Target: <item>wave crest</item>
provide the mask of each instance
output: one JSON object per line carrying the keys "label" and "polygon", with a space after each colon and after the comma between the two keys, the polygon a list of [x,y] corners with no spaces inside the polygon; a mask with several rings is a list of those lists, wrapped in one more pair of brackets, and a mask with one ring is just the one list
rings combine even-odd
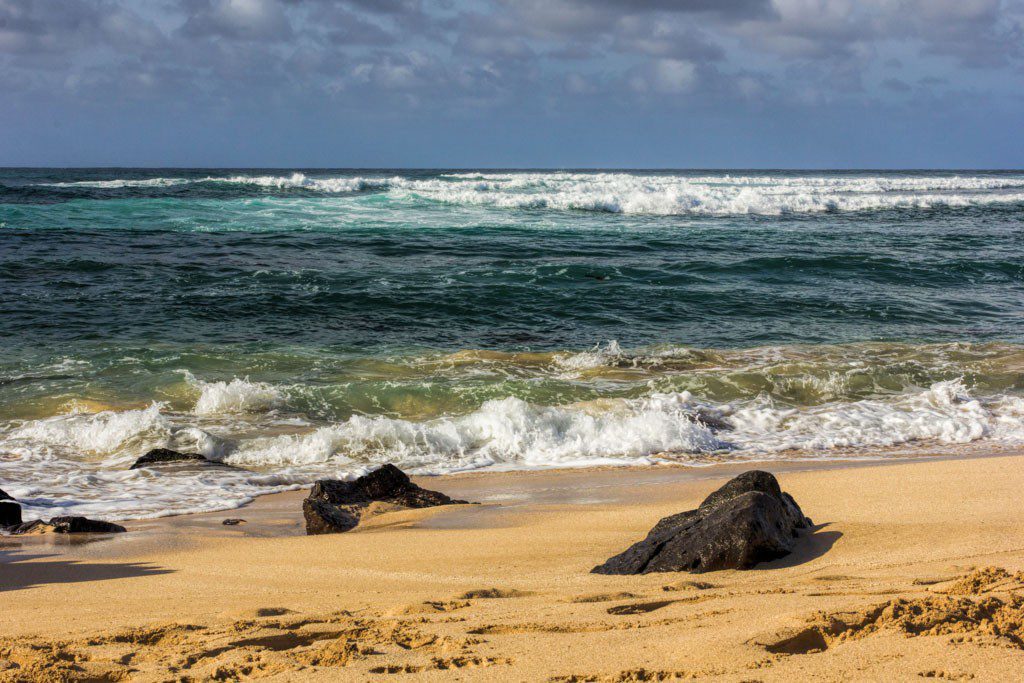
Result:
{"label": "wave crest", "polygon": [[396,201],[427,201],[455,205],[515,209],[581,211],[670,216],[782,215],[893,210],[981,207],[1024,203],[1024,175],[845,175],[731,175],[701,175],[689,173],[574,172],[453,173],[422,177],[413,175],[379,176],[336,175],[324,176],[296,172],[289,175],[241,175],[182,178],[118,179],[39,184],[48,187],[140,188],[195,184],[228,184],[250,186],[269,191],[317,193],[331,195],[380,191]]}
{"label": "wave crest", "polygon": [[170,436],[169,426],[161,412],[162,405],[155,403],[145,409],[122,411],[106,411],[90,414],[74,413],[37,420],[32,420],[11,431],[8,438],[31,443],[74,449],[94,454],[110,454],[124,447],[131,442],[147,437],[155,439]]}
{"label": "wave crest", "polygon": [[285,397],[280,389],[267,383],[253,382],[248,379],[235,378],[229,381],[205,382],[191,379],[200,389],[201,393],[193,409],[196,415],[210,415],[240,413],[256,413],[268,411],[282,404]]}
{"label": "wave crest", "polygon": [[231,464],[265,465],[393,461],[422,472],[449,472],[490,466],[537,467],[591,465],[628,462],[639,463],[652,454],[664,452],[702,452],[720,449],[723,445],[707,427],[689,418],[696,410],[687,393],[620,402],[611,410],[589,412],[581,407],[536,406],[513,397],[485,402],[478,410],[467,415],[420,422],[381,417],[354,416],[343,423],[321,428],[308,435],[276,437],[239,450],[229,457]]}

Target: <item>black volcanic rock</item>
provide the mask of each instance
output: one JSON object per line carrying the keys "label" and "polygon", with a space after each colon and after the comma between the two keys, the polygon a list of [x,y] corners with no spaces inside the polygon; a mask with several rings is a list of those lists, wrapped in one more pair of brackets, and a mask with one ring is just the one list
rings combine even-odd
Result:
{"label": "black volcanic rock", "polygon": [[452,504],[465,504],[466,501],[454,500],[441,493],[424,489],[411,482],[408,476],[395,466],[388,464],[375,471],[351,481],[321,480],[315,482],[308,497],[303,502],[303,511],[308,535],[346,532],[357,525],[371,503],[380,502],[408,508],[420,508]]}
{"label": "black volcanic rock", "polygon": [[184,462],[193,462],[206,463],[210,462],[207,458],[199,454],[193,453],[184,453],[165,448],[157,448],[148,452],[136,460],[136,462],[129,469],[137,469],[143,467],[159,466],[165,464]]}
{"label": "black volcanic rock", "polygon": [[20,504],[12,497],[0,488],[0,527],[5,527],[22,524],[22,513]]}
{"label": "black volcanic rock", "polygon": [[753,470],[739,475],[708,496],[697,509],[676,514],[660,520],[644,539],[593,569],[594,574],[642,574],[656,572],[684,571],[697,573],[726,569],[749,569],[759,563],[780,558],[791,553],[799,531],[812,525],[790,495],[781,491],[777,481],[770,473]]}
{"label": "black volcanic rock", "polygon": [[53,533],[66,534],[89,533],[123,533],[128,530],[120,525],[106,521],[94,520],[79,516],[61,516],[52,518],[49,522],[38,520],[23,523],[8,529],[11,534],[18,535]]}
{"label": "black volcanic rock", "polygon": [[48,524],[53,527],[55,533],[123,533],[128,530],[124,527],[114,523],[97,520],[93,520],[79,516],[61,516],[52,518]]}

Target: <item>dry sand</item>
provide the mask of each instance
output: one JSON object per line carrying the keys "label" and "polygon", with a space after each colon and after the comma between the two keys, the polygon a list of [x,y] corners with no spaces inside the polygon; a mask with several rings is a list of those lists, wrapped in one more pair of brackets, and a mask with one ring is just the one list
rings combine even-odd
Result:
{"label": "dry sand", "polygon": [[[1024,552],[1024,455],[819,469],[770,467],[818,526],[791,557],[747,571],[624,577],[591,575],[590,568],[642,537],[659,518],[691,507],[741,468],[616,470],[478,475],[419,480],[422,485],[485,504],[384,514],[352,533],[315,537],[300,536],[299,494],[272,495],[243,510],[129,525],[132,533],[88,544],[50,538],[0,545],[0,680],[227,680],[246,679],[399,680],[628,681],[699,679],[732,681],[855,680],[1022,680],[1024,670]],[[227,516],[249,520],[235,528],[219,524]]]}

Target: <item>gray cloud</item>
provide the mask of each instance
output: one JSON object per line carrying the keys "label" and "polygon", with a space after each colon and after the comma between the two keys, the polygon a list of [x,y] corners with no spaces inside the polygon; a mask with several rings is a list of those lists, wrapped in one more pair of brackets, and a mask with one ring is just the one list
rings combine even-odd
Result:
{"label": "gray cloud", "polygon": [[[1024,0],[579,0],[170,0],[145,6],[123,0],[0,0],[0,85],[13,92],[26,91],[110,101],[151,98],[224,106],[231,101],[301,98],[349,102],[353,93],[416,106],[450,107],[454,101],[480,105],[532,99],[555,103],[609,92],[623,104],[630,97],[678,102],[715,98],[743,103],[769,99],[804,103],[884,97],[896,100],[911,91],[971,86],[970,70],[1013,71],[1024,61]],[[947,60],[942,79],[928,80],[937,60]],[[874,66],[886,66],[889,78],[865,77]]]}

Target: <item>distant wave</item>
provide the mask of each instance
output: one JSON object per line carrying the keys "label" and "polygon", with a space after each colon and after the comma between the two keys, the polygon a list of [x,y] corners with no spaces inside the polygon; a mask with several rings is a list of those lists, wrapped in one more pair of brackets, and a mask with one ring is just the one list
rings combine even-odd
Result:
{"label": "distant wave", "polygon": [[534,210],[585,211],[642,215],[677,216],[777,215],[912,209],[966,208],[1024,203],[1024,176],[922,175],[711,175],[611,173],[523,173],[454,173],[422,178],[399,176],[312,176],[301,173],[286,175],[242,175],[196,178],[119,179],[40,184],[45,186],[107,189],[130,188],[144,189],[188,185],[239,185],[270,191],[312,193],[326,195],[380,192],[397,201],[427,201],[455,205]]}
{"label": "distant wave", "polygon": [[772,215],[907,209],[952,208],[1024,203],[1024,177],[888,177],[816,177],[639,175],[618,173],[567,174],[461,174],[449,176],[450,181],[429,181],[408,190],[434,200],[454,204],[485,205],[506,208],[598,211],[612,213],[662,215]]}
{"label": "distant wave", "polygon": [[43,187],[66,188],[87,188],[106,189],[164,187],[189,184],[196,181],[185,178],[168,178],[159,177],[146,179],[117,179],[82,181],[73,181],[46,183],[38,183],[34,186]]}

